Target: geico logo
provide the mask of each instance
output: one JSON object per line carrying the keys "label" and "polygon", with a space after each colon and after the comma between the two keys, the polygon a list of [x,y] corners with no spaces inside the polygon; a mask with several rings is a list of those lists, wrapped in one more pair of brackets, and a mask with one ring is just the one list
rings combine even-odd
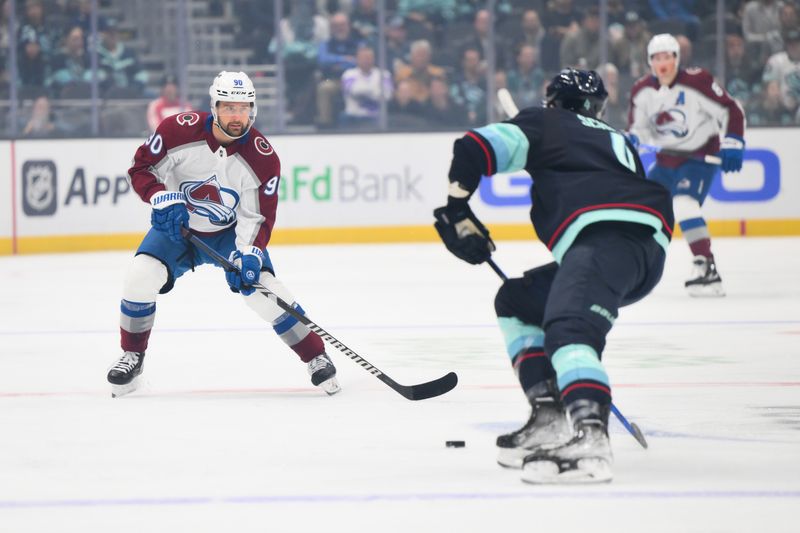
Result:
{"label": "geico logo", "polygon": [[[780,159],[776,153],[768,149],[746,149],[744,156],[744,164],[741,173],[717,174],[710,189],[709,196],[718,202],[730,203],[741,202],[765,202],[774,198],[779,194],[781,186],[781,170]],[[488,205],[498,207],[513,207],[530,206],[530,192],[531,178],[523,173],[513,175],[496,175],[491,180],[487,179],[480,180],[479,195],[481,201]],[[644,169],[650,169],[655,163],[655,154],[649,153],[640,155]]]}

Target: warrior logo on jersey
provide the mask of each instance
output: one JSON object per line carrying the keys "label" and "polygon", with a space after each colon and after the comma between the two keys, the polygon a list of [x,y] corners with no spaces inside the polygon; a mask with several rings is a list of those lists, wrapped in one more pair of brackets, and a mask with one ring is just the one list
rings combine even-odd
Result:
{"label": "warrior logo on jersey", "polygon": [[176,120],[179,125],[186,126],[192,126],[196,124],[200,119],[199,114],[195,113],[184,113],[177,115]]}
{"label": "warrior logo on jersey", "polygon": [[679,138],[685,137],[688,133],[688,126],[685,113],[681,110],[672,108],[668,110],[660,112],[650,118],[651,123],[656,132],[660,135],[672,135]]}
{"label": "warrior logo on jersey", "polygon": [[225,227],[231,225],[236,219],[235,210],[239,203],[239,195],[232,189],[221,187],[215,174],[204,181],[186,181],[181,184],[180,189],[186,197],[188,211],[193,214],[208,218],[212,225]]}
{"label": "warrior logo on jersey", "polygon": [[255,146],[257,151],[263,155],[268,156],[273,153],[273,149],[266,141],[263,137],[256,137],[254,141]]}

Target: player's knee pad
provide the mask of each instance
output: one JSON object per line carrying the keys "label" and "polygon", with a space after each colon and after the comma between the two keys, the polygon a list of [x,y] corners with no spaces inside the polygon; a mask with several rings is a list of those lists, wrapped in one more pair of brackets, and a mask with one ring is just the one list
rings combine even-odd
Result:
{"label": "player's knee pad", "polygon": [[606,319],[593,316],[587,310],[587,316],[581,317],[567,316],[548,321],[544,328],[545,334],[545,351],[552,356],[561,347],[572,344],[582,344],[590,346],[600,355],[604,349],[607,333],[611,330],[611,325]]}
{"label": "player's knee pad", "polygon": [[515,317],[529,324],[538,325],[542,324],[547,297],[557,268],[556,263],[552,263],[525,272],[522,278],[512,278],[505,281],[498,291],[495,300],[495,310],[498,317]]}
{"label": "player's knee pad", "polygon": [[159,260],[149,255],[143,254],[138,254],[133,259],[126,276],[123,286],[123,299],[133,302],[154,302],[159,292],[168,282],[169,274],[165,265]]}
{"label": "player's knee pad", "polygon": [[673,199],[673,208],[676,222],[680,222],[696,219],[702,219],[701,205],[698,199],[685,194],[675,195]]}
{"label": "player's knee pad", "polygon": [[[271,324],[285,312],[272,300],[263,296],[257,291],[244,297],[245,303],[261,317]],[[295,300],[293,296],[280,280],[279,280],[270,272],[266,271],[262,271],[260,277],[259,282],[279,297],[288,304],[293,304]]]}

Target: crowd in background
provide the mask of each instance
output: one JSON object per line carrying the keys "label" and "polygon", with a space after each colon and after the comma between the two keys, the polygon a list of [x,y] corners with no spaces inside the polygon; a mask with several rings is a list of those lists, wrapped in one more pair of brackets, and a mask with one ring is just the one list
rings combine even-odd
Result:
{"label": "crowd in background", "polygon": [[[288,126],[310,125],[315,130],[356,130],[377,128],[382,104],[387,107],[389,130],[459,129],[484,124],[495,97],[488,92],[490,75],[495,89],[507,86],[519,107],[541,105],[546,82],[565,65],[599,70],[610,93],[605,119],[615,127],[625,128],[629,91],[635,80],[649,72],[645,48],[652,34],[667,32],[676,35],[681,45],[681,65],[705,67],[716,74],[730,94],[743,103],[749,126],[800,125],[800,23],[797,0],[727,0],[723,41],[724,72],[717,72],[717,14],[714,0],[607,0],[606,28],[602,24],[597,0],[496,0],[493,18],[485,8],[486,1],[440,0],[387,0],[384,48],[385,70],[379,69],[378,8],[376,0],[294,0],[285,3],[277,39],[272,1],[232,0],[239,23],[238,42],[253,49],[253,62],[274,63],[280,58],[283,66],[285,115]],[[207,106],[207,102],[179,103],[174,79],[148,76],[113,18],[98,17],[99,39],[88,40],[90,0],[19,0],[17,35],[9,35],[7,19],[10,0],[5,0],[0,23],[0,100],[9,98],[9,39],[17,39],[17,82],[20,97],[33,102],[19,130],[21,135],[81,134],[65,116],[53,117],[50,100],[88,98],[91,76],[89,49],[97,48],[100,99],[152,99],[146,118],[150,128],[170,111]],[[209,3],[211,12],[223,9],[220,1]],[[492,17],[494,21],[494,47],[489,44]],[[608,48],[601,54],[601,32]]]}

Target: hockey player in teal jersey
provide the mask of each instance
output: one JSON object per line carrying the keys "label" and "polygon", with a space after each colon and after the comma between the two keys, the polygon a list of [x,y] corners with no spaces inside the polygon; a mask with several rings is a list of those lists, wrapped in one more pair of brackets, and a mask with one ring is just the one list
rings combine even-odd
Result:
{"label": "hockey player in teal jersey", "polygon": [[454,143],[447,205],[435,210],[436,228],[448,249],[459,258],[475,265],[488,260],[495,247],[486,228],[473,213],[468,202],[482,179],[496,173],[526,170],[533,176],[531,219],[539,239],[551,250],[556,261],[526,272],[522,277],[505,281],[496,295],[495,308],[511,362],[533,410],[527,423],[519,430],[497,438],[500,465],[522,469],[522,480],[533,483],[604,482],[612,479],[612,455],[607,431],[611,399],[611,384],[601,361],[606,337],[623,306],[636,302],[648,294],[660,279],[673,225],[671,198],[666,188],[646,179],[639,156],[623,135],[600,119],[607,94],[599,76],[593,71],[565,69],[547,86],[545,108],[527,108],[512,119],[472,130]]}

